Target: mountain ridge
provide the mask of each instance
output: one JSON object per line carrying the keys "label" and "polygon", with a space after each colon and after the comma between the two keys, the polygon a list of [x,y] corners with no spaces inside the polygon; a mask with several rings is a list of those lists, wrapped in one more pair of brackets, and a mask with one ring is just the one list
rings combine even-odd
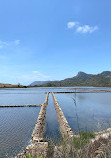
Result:
{"label": "mountain ridge", "polygon": [[111,86],[111,71],[104,71],[98,74],[88,74],[84,72],[80,71],[77,75],[71,78],[67,78],[63,80],[57,81],[44,81],[48,83],[44,83],[40,85],[39,83],[39,86],[47,86],[49,87],[52,86],[50,87],[55,86]]}

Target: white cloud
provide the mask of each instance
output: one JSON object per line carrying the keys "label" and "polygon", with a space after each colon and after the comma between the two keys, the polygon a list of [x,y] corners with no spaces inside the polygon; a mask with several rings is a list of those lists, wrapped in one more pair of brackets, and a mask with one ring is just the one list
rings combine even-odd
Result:
{"label": "white cloud", "polygon": [[97,29],[98,31],[98,27],[96,26],[92,27],[94,26],[84,25],[82,26],[78,26],[76,30],[76,32],[83,33],[92,33],[96,31]]}
{"label": "white cloud", "polygon": [[25,73],[11,71],[7,70],[9,71],[5,70],[7,71],[2,70],[4,71],[0,71],[1,80],[0,82],[3,83],[8,83],[15,84],[20,83],[24,85],[28,85],[35,81],[46,81],[50,79],[50,76],[48,76],[38,71],[34,71]]}
{"label": "white cloud", "polygon": [[26,74],[16,75],[16,80],[21,83],[27,85],[31,83],[31,82],[38,81],[42,81],[49,80],[50,76],[48,76],[38,71],[33,71],[31,72]]}
{"label": "white cloud", "polygon": [[76,21],[77,22],[73,21],[72,22],[68,22],[67,24],[67,28],[70,29],[74,28],[77,33],[84,33],[82,34],[88,33],[92,33],[99,29],[98,26],[82,25],[80,25],[80,23]]}
{"label": "white cloud", "polygon": [[14,41],[15,45],[19,45],[20,44],[20,40],[16,40]]}
{"label": "white cloud", "polygon": [[43,74],[38,71],[32,71],[32,75],[38,77],[36,78],[45,79],[49,78],[49,76]]}
{"label": "white cloud", "polygon": [[8,45],[8,43],[0,40],[0,48],[4,48],[2,47]]}
{"label": "white cloud", "polygon": [[67,24],[67,28],[70,29],[79,24],[78,22],[68,22]]}
{"label": "white cloud", "polygon": [[5,41],[0,40],[0,48],[2,48],[6,46],[16,46],[20,44],[20,40],[8,41],[5,42]]}

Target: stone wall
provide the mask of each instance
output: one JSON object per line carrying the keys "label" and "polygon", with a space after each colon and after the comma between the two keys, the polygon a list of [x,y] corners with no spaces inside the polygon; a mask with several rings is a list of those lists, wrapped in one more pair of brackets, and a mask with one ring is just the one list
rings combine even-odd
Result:
{"label": "stone wall", "polygon": [[49,94],[48,92],[44,103],[42,104],[40,112],[38,117],[37,122],[33,131],[32,136],[32,142],[36,142],[34,141],[38,142],[43,141],[43,136],[45,131],[45,127],[46,115],[46,109],[48,102],[48,98]]}
{"label": "stone wall", "polygon": [[29,154],[33,156],[34,157],[38,157],[36,156],[42,155],[43,158],[46,158],[48,145],[48,142],[43,142],[43,138],[45,130],[46,113],[46,108],[48,104],[48,98],[49,94],[48,92],[44,103],[42,104],[41,109],[38,116],[37,122],[33,131],[32,136],[32,140],[31,144],[24,149],[23,153],[18,154],[17,157],[18,158],[24,158]]}
{"label": "stone wall", "polygon": [[52,93],[54,104],[57,115],[60,128],[60,131],[63,138],[67,137],[65,138],[69,137],[67,138],[71,137],[70,138],[74,136],[74,134],[71,129],[62,111],[58,103],[54,94],[55,93]]}
{"label": "stone wall", "polygon": [[15,107],[38,107],[42,106],[42,104],[36,105],[32,105],[28,104],[30,105],[0,105],[0,108],[9,108],[12,107],[10,108]]}

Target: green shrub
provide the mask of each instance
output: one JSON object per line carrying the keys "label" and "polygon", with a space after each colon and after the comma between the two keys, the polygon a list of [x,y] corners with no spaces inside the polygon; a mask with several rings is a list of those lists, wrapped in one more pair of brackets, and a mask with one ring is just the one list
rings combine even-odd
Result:
{"label": "green shrub", "polygon": [[42,158],[42,156],[37,156],[37,158]]}
{"label": "green shrub", "polygon": [[30,154],[26,157],[28,158],[32,158],[32,156]]}
{"label": "green shrub", "polygon": [[[28,158],[33,158],[33,156],[29,154],[27,157]],[[42,158],[41,154],[40,156],[37,156],[37,158]]]}
{"label": "green shrub", "polygon": [[81,139],[88,139],[95,138],[95,134],[92,132],[81,132],[80,135]]}
{"label": "green shrub", "polygon": [[86,144],[90,142],[90,139],[95,137],[95,134],[92,132],[81,132],[80,135],[80,137],[76,138],[75,136],[73,139],[72,144],[73,144],[75,148],[79,149],[83,148]]}

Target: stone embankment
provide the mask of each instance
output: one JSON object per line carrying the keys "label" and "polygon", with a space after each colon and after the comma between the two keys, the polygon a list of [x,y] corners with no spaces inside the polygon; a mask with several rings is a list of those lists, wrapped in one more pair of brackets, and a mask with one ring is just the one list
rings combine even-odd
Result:
{"label": "stone embankment", "polygon": [[6,108],[19,107],[39,107],[43,105],[41,104],[37,105],[0,105],[0,108]]}
{"label": "stone embankment", "polygon": [[48,97],[49,93],[48,92],[44,103],[42,104],[40,112],[38,117],[37,122],[33,131],[32,136],[32,142],[36,142],[34,141],[38,142],[43,141],[43,136],[45,131],[45,127],[46,115],[46,109],[48,102]]}
{"label": "stone embankment", "polygon": [[74,134],[71,129],[62,111],[58,103],[54,94],[55,93],[52,93],[54,104],[56,111],[57,115],[60,128],[60,131],[63,138],[71,138],[75,135]]}
{"label": "stone embankment", "polygon": [[33,131],[32,136],[32,140],[31,145],[27,146],[24,150],[23,153],[17,155],[17,158],[25,158],[25,156],[29,155],[29,154],[33,156],[34,157],[38,157],[36,156],[42,155],[43,158],[45,158],[47,153],[48,142],[43,142],[43,138],[45,130],[46,113],[46,109],[48,104],[48,98],[49,94],[48,92],[44,103],[42,104],[40,112],[38,117],[37,122]]}
{"label": "stone embankment", "polygon": [[73,91],[67,92],[68,91],[61,92],[63,91],[59,92],[53,92],[56,93],[90,93],[88,92],[79,92],[75,91],[77,92]]}
{"label": "stone embankment", "polygon": [[53,92],[56,93],[102,93],[111,92],[111,91],[103,90],[94,90],[80,89],[72,89],[76,91],[65,91]]}

